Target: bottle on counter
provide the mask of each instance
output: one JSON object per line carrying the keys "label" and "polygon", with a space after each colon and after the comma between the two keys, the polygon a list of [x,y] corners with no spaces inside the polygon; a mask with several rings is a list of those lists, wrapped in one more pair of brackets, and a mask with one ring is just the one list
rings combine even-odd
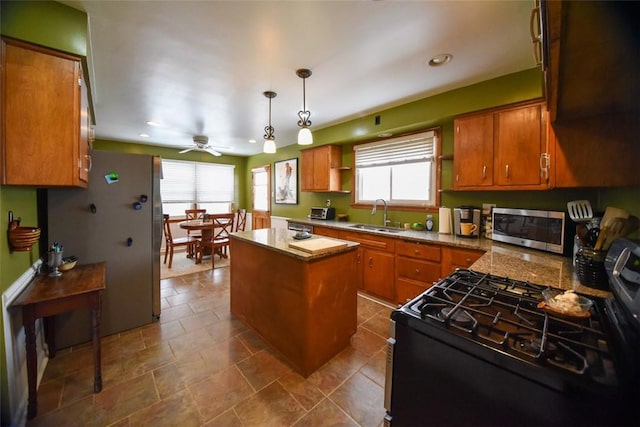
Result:
{"label": "bottle on counter", "polygon": [[432,215],[427,215],[425,224],[426,226],[426,231],[433,231],[434,225],[433,219]]}

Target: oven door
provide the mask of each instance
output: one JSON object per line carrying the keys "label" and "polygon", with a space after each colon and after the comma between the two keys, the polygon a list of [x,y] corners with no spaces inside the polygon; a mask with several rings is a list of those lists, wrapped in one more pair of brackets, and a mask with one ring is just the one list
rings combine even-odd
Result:
{"label": "oven door", "polygon": [[[422,320],[414,318],[400,310],[392,312],[390,332],[394,337],[387,356],[387,383],[385,389],[386,426],[444,425],[523,426],[623,425],[627,414],[622,414],[621,404],[613,400],[594,398],[569,389],[562,392],[548,387],[531,379],[530,371],[525,376],[517,374],[516,369],[505,369],[505,360],[499,352],[492,349],[483,349],[479,343],[471,342],[461,345],[450,332],[433,329],[436,334],[429,334],[429,325]],[[548,374],[543,367],[528,366],[528,370],[538,371],[541,376]]]}

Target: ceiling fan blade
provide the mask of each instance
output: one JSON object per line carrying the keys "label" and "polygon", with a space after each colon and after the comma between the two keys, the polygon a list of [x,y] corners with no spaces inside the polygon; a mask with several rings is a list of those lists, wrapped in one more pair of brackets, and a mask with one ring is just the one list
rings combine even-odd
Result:
{"label": "ceiling fan blade", "polygon": [[222,154],[220,152],[216,151],[209,147],[206,147],[202,150],[206,151],[211,154],[215,156],[221,156]]}
{"label": "ceiling fan blade", "polygon": [[193,148],[189,148],[181,151],[178,153],[181,154],[191,151],[195,149],[195,147],[191,147]]}

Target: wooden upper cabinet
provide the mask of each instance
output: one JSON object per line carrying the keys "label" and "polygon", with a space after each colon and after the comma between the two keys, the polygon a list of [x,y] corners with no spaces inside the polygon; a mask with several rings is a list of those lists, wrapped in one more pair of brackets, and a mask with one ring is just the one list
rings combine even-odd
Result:
{"label": "wooden upper cabinet", "polygon": [[547,124],[544,103],[538,101],[467,114],[454,119],[454,190],[521,190],[548,189],[550,184],[547,163],[549,153],[547,147]]}
{"label": "wooden upper cabinet", "polygon": [[640,111],[640,85],[637,80],[640,70],[640,52],[638,48],[637,17],[640,10],[636,1],[570,1],[544,0],[543,5],[544,38],[546,46],[545,86],[551,122],[571,121],[580,118]]}
{"label": "wooden upper cabinet", "polygon": [[[51,186],[69,186],[86,187],[88,176],[88,147],[87,142],[89,129],[88,102],[83,106],[82,95],[83,85],[80,61],[78,57],[61,53],[22,42],[2,38],[2,125],[0,175],[2,184],[46,187]],[[86,115],[83,119],[81,112],[83,107]]]}
{"label": "wooden upper cabinet", "polygon": [[332,145],[325,145],[301,151],[301,191],[332,192],[336,192],[341,191],[341,185],[340,172],[342,151],[340,146]]}
{"label": "wooden upper cabinet", "polygon": [[[554,1],[542,2],[546,49],[545,79],[546,97],[549,114],[549,146],[551,151],[552,187],[560,188],[639,186],[638,162],[640,155],[640,145],[637,141],[640,130],[640,79],[640,51],[637,47],[637,28],[638,2]],[[597,31],[594,31],[593,22],[597,22]]]}
{"label": "wooden upper cabinet", "polygon": [[493,113],[483,113],[454,119],[454,129],[455,133],[454,140],[454,188],[461,189],[467,187],[493,186]]}
{"label": "wooden upper cabinet", "polygon": [[547,153],[546,124],[544,112],[544,104],[540,103],[534,105],[510,109],[496,112],[494,116],[495,133],[494,146],[495,152],[494,175],[494,183],[499,186],[520,187],[527,189],[531,187],[548,188],[548,170],[541,167],[545,160],[540,158]]}

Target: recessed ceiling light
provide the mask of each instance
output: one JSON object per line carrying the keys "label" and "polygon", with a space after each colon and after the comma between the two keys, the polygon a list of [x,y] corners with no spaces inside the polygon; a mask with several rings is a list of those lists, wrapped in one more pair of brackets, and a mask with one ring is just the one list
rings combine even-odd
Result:
{"label": "recessed ceiling light", "polygon": [[393,135],[393,134],[388,132],[386,133],[382,133],[378,134],[378,137],[385,138],[385,137],[389,137]]}
{"label": "recessed ceiling light", "polygon": [[435,56],[428,61],[428,65],[433,67],[440,66],[446,64],[452,60],[453,56],[451,54],[443,53],[445,54],[440,54]]}
{"label": "recessed ceiling light", "polygon": [[146,124],[150,126],[160,126],[160,123],[155,121],[149,120],[145,121]]}
{"label": "recessed ceiling light", "polygon": [[148,138],[149,136],[149,134],[143,133],[139,133],[139,136],[144,138]]}
{"label": "recessed ceiling light", "polygon": [[257,142],[255,139],[252,139],[248,140],[248,142],[253,144]]}

